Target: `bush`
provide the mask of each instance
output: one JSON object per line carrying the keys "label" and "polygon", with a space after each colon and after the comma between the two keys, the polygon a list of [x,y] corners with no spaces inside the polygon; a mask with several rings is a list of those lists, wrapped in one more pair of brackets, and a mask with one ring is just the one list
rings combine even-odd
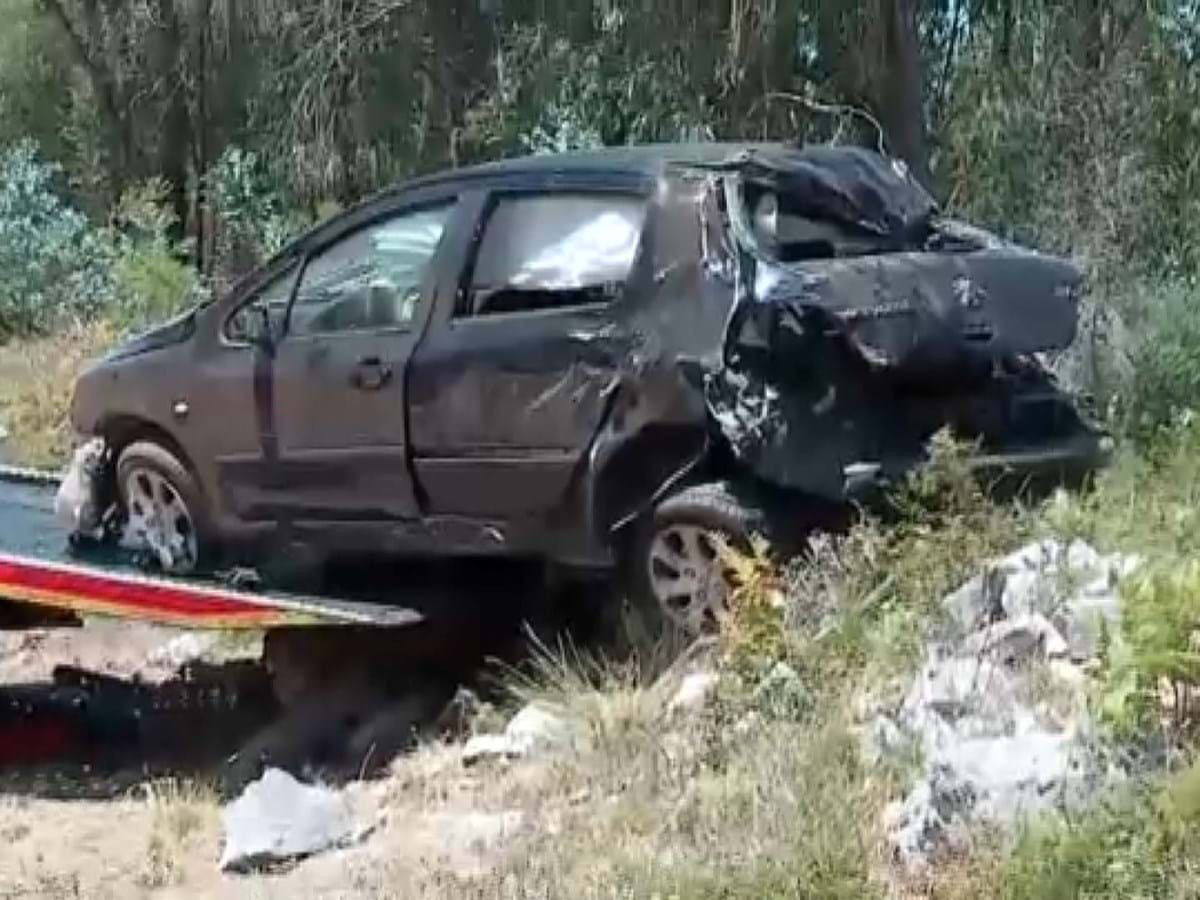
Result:
{"label": "bush", "polygon": [[1135,308],[1138,318],[1132,320],[1133,335],[1125,387],[1122,398],[1124,408],[1122,417],[1126,430],[1145,445],[1178,420],[1200,409],[1200,293],[1193,282],[1173,282],[1143,293]]}
{"label": "bush", "polygon": [[64,321],[86,321],[114,299],[112,271],[114,249],[103,235],[90,228],[85,216],[63,203],[53,187],[60,170],[40,160],[32,143],[22,141],[0,154],[0,341],[16,336],[44,333]]}
{"label": "bush", "polygon": [[194,297],[199,286],[195,271],[181,260],[182,254],[172,243],[170,235],[177,222],[168,202],[168,184],[160,179],[152,179],[125,191],[113,215],[115,232],[112,239],[118,250],[113,270],[116,286],[114,307],[107,312],[108,317],[122,327],[138,327],[168,318],[186,306]]}
{"label": "bush", "polygon": [[128,189],[112,212],[112,224],[105,228],[94,227],[82,213],[63,202],[55,189],[59,168],[41,161],[32,143],[22,142],[0,155],[0,340],[43,335],[103,319],[122,329],[138,328],[171,316],[193,298],[198,287],[196,276],[169,236],[176,223],[167,200],[168,184],[156,178]]}
{"label": "bush", "polygon": [[217,278],[225,284],[235,280],[257,264],[275,253],[308,224],[307,218],[288,206],[272,184],[265,167],[256,154],[230,146],[205,176],[212,212],[218,226],[215,246]]}

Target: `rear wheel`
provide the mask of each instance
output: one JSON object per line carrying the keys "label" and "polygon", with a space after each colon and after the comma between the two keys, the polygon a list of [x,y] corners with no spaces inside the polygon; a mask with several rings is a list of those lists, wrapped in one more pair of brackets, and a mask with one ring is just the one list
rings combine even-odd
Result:
{"label": "rear wheel", "polygon": [[737,498],[726,483],[713,482],[686,488],[658,505],[633,541],[627,563],[633,605],[650,627],[659,632],[666,628],[689,637],[719,630],[727,619],[732,585],[730,575],[720,555],[721,542],[743,552],[749,549],[751,535],[762,526],[760,513]]}
{"label": "rear wheel", "polygon": [[211,554],[213,533],[202,491],[193,475],[176,457],[160,445],[150,442],[136,442],[121,452],[117,466],[117,489],[126,520],[124,538],[134,549],[146,553],[152,563],[170,574],[190,574],[201,568]]}

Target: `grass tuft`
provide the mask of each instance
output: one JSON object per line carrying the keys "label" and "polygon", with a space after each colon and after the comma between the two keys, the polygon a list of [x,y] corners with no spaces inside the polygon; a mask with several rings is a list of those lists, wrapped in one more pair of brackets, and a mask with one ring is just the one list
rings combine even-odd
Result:
{"label": "grass tuft", "polygon": [[71,453],[73,438],[69,422],[69,409],[75,379],[85,365],[114,344],[118,334],[112,326],[102,322],[93,325],[75,327],[52,337],[14,344],[0,346],[0,424],[8,436],[0,442],[0,461],[27,466],[59,467],[66,463]]}
{"label": "grass tuft", "polygon": [[151,812],[153,823],[142,868],[138,874],[138,882],[143,888],[156,889],[178,884],[182,880],[184,867],[183,862],[193,837],[214,825],[219,812],[219,798],[215,787],[201,782],[166,779],[147,784],[143,787],[145,801]]}

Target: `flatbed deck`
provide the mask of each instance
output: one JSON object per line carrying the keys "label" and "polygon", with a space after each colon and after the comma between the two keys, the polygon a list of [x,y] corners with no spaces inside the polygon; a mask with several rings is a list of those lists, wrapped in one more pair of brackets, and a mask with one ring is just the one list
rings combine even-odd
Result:
{"label": "flatbed deck", "polygon": [[[394,627],[419,624],[424,616],[410,608],[330,597],[301,596],[269,591],[236,590],[207,580],[151,577],[132,569],[117,555],[92,564],[73,558],[67,536],[53,517],[54,486],[52,480],[0,479],[0,606],[17,604],[58,614],[107,615],[190,628],[253,629],[336,625]],[[10,623],[24,621],[22,617],[9,617]]]}

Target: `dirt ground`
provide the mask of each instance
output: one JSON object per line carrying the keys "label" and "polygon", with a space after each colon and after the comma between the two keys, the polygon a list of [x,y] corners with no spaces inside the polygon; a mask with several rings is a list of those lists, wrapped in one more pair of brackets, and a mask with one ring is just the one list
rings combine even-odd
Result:
{"label": "dirt ground", "polygon": [[[163,777],[133,770],[99,773],[86,764],[0,772],[0,898],[89,898],[177,897],[248,898],[338,898],[407,896],[394,873],[428,872],[431,866],[455,878],[476,875],[525,828],[526,813],[498,807],[489,775],[462,769],[458,747],[437,744],[398,761],[378,779],[343,788],[357,822],[374,830],[364,844],[311,859],[284,873],[227,877],[217,870],[222,847],[221,805],[216,792],[195,776]],[[0,635],[0,683],[33,683],[47,680],[56,665],[69,664],[110,675],[155,681],[168,678],[182,657],[202,653],[209,659],[254,654],[252,643],[156,626],[99,619],[75,629]]]}
{"label": "dirt ground", "polygon": [[273,898],[363,898],[411,896],[405,885],[436,870],[455,880],[481,877],[527,831],[530,818],[523,810],[487,809],[487,774],[445,776],[444,795],[433,801],[405,791],[414,769],[460,772],[456,748],[433,748],[399,762],[388,779],[345,788],[357,821],[375,825],[375,832],[361,845],[311,858],[282,873],[223,876],[218,870],[222,839],[220,809],[214,798],[199,789],[162,783],[130,787],[124,796],[111,800],[51,801],[28,796],[0,796],[0,898],[84,898],[102,900],[142,897]]}
{"label": "dirt ground", "polygon": [[56,666],[69,665],[117,677],[141,677],[150,681],[157,681],[172,675],[171,642],[180,640],[205,642],[213,639],[203,635],[151,624],[100,618],[89,619],[85,627],[8,633],[0,633],[0,685],[48,680]]}

